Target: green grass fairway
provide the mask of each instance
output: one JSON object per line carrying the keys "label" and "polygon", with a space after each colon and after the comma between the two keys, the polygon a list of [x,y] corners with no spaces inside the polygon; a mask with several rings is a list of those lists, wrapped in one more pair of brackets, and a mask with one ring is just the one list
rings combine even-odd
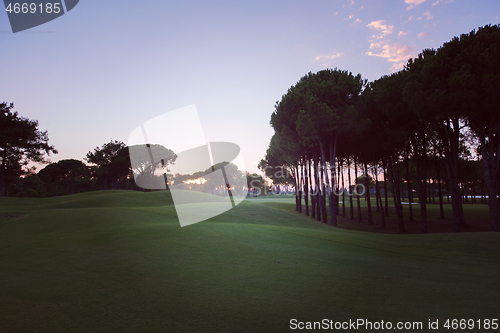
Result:
{"label": "green grass fairway", "polygon": [[396,234],[370,233],[330,227],[294,212],[294,198],[258,198],[246,200],[234,209],[204,222],[180,228],[174,208],[166,192],[101,191],[46,199],[0,198],[0,332],[290,332],[290,319],[307,322],[324,320],[342,321],[365,319],[375,322],[421,321],[424,325],[422,330],[391,330],[395,332],[428,332],[428,320],[439,320],[440,329],[431,331],[450,332],[443,327],[445,319],[500,319],[500,234],[483,232],[452,234]]}

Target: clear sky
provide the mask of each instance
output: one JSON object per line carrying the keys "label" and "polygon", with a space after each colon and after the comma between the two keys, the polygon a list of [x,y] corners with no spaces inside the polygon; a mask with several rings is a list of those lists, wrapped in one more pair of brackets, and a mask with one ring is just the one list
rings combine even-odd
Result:
{"label": "clear sky", "polygon": [[82,0],[73,10],[57,19],[26,31],[12,34],[6,13],[0,13],[1,64],[0,101],[13,102],[20,115],[39,120],[41,130],[48,130],[50,141],[60,152],[51,157],[52,161],[70,158],[82,160],[87,152],[111,140],[127,141],[129,133],[143,122],[169,111],[195,103],[208,141],[233,141],[241,147],[248,171],[255,172],[257,163],[263,158],[273,132],[269,122],[276,101],[307,72],[336,67],[362,76],[371,81],[402,68],[408,58],[414,57],[425,48],[437,48],[454,37],[481,26],[500,23],[500,0],[355,0],[321,1],[312,0],[260,1],[241,1]]}

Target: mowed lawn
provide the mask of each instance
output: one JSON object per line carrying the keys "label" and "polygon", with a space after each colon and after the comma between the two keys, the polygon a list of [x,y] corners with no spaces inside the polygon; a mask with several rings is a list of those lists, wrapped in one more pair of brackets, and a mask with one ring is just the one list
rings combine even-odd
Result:
{"label": "mowed lawn", "polygon": [[400,321],[422,322],[425,328],[414,332],[427,332],[427,321],[440,319],[440,331],[450,331],[441,327],[446,319],[500,319],[500,234],[492,232],[415,234],[395,234],[373,233],[341,229],[322,224],[295,212],[293,198],[254,198],[246,200],[234,209],[204,222],[181,228],[167,192],[102,191],[62,197],[39,199],[17,198],[0,198],[0,332],[289,332],[291,319],[306,322],[326,319],[337,321],[363,319],[396,323]]}

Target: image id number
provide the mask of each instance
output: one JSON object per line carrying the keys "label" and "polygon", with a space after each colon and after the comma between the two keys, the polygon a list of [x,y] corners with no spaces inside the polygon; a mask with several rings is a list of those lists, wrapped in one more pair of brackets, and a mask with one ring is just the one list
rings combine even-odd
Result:
{"label": "image id number", "polygon": [[490,319],[478,320],[468,319],[470,320],[462,319],[451,319],[453,320],[448,319],[444,325],[445,328],[454,330],[459,329],[481,329],[490,330],[488,329],[496,330],[499,328],[498,319]]}
{"label": "image id number", "polygon": [[9,13],[15,12],[14,13],[44,13],[50,14],[53,13],[57,14],[61,12],[60,3],[46,3],[45,6],[43,4],[29,3],[9,3],[5,10]]}

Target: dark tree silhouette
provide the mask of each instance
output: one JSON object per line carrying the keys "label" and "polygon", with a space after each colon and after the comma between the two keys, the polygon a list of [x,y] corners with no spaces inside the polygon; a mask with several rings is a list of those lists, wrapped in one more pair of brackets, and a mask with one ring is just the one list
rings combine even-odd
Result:
{"label": "dark tree silhouette", "polygon": [[24,167],[30,162],[43,163],[47,163],[44,155],[52,153],[58,153],[55,147],[48,144],[48,136],[47,131],[43,132],[38,129],[39,124],[37,120],[32,120],[19,116],[18,112],[12,111],[14,104],[8,104],[4,102],[0,104],[0,196],[4,195],[6,186],[17,179],[21,174],[25,173]]}
{"label": "dark tree silhouette", "polygon": [[113,140],[100,147],[96,147],[93,152],[88,152],[85,159],[89,163],[94,165],[92,168],[92,175],[99,181],[101,190],[108,188],[119,188],[122,181],[131,175],[131,165],[127,146],[122,142]]}

